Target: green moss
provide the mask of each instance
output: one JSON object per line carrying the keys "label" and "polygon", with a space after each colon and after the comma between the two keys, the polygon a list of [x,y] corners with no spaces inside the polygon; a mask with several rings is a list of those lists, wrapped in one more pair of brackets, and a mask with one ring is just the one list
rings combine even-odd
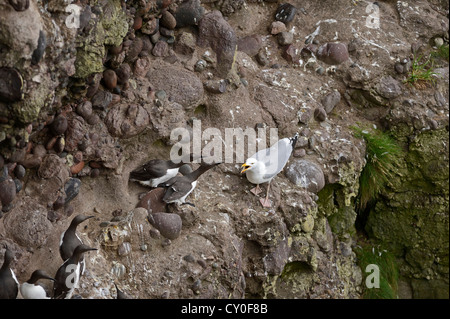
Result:
{"label": "green moss", "polygon": [[77,58],[75,63],[76,71],[74,77],[80,78],[84,78],[93,73],[103,72],[103,59],[106,53],[105,45],[117,46],[121,44],[128,31],[128,24],[126,16],[121,7],[119,0],[113,0],[106,3],[102,9],[102,13],[98,21],[90,20],[90,31],[86,34],[80,34],[77,39]]}

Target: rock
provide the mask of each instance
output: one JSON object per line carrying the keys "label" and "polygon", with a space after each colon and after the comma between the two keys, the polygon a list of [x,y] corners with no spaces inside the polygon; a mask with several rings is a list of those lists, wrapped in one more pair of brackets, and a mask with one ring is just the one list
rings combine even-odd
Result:
{"label": "rock", "polygon": [[140,31],[144,34],[149,35],[153,35],[158,32],[159,26],[159,19],[153,18],[151,18],[143,25]]}
{"label": "rock", "polygon": [[138,56],[142,50],[143,48],[143,41],[141,37],[136,37],[133,41],[129,47],[127,52],[126,59],[124,59],[128,62],[133,62]]}
{"label": "rock", "polygon": [[115,70],[117,77],[118,84],[123,84],[127,83],[131,75],[131,68],[129,64],[125,63],[123,64],[121,64],[118,69]]}
{"label": "rock", "polygon": [[262,66],[265,66],[269,64],[269,59],[264,51],[265,50],[260,50],[256,56],[256,59],[258,63]]}
{"label": "rock", "polygon": [[42,162],[37,172],[39,177],[44,179],[48,179],[54,176],[59,175],[61,168],[61,166],[65,166],[63,161],[60,157],[55,154],[47,154],[42,160]]}
{"label": "rock", "polygon": [[167,42],[159,40],[159,41],[156,42],[152,50],[152,54],[157,57],[165,57],[168,55],[169,51],[169,46]]}
{"label": "rock", "polygon": [[314,113],[314,117],[317,121],[322,122],[326,120],[327,116],[327,114],[324,108],[320,107],[319,107],[315,109]]}
{"label": "rock", "polygon": [[301,51],[293,44],[289,44],[283,49],[282,53],[282,57],[286,59],[288,62],[293,63],[298,63],[300,58],[299,52]]}
{"label": "rock", "polygon": [[13,103],[23,99],[23,79],[20,73],[16,69],[8,67],[0,67],[0,101],[7,103]]}
{"label": "rock", "polygon": [[286,27],[286,26],[283,22],[279,21],[275,21],[271,23],[270,30],[269,30],[272,35],[276,35],[287,30]]}
{"label": "rock", "polygon": [[42,58],[44,54],[46,46],[46,37],[44,31],[41,30],[39,34],[38,43],[37,47],[33,52],[31,60],[31,63],[34,65],[38,64],[39,62]]}
{"label": "rock", "polygon": [[78,194],[80,190],[81,186],[81,180],[77,178],[71,178],[65,183],[64,187],[64,191],[66,196],[65,199],[65,203],[66,205],[75,198]]}
{"label": "rock", "polygon": [[134,65],[134,69],[133,72],[136,77],[144,77],[148,71],[148,70],[150,66],[150,58],[146,57],[142,57],[144,58],[139,58],[135,61]]}
{"label": "rock", "polygon": [[199,24],[199,29],[198,44],[202,47],[211,47],[215,52],[217,56],[217,67],[218,75],[223,78],[226,78],[233,65],[237,43],[237,39],[234,30],[230,25],[223,17],[220,11],[214,10],[214,11],[207,13],[201,20]]}
{"label": "rock", "polygon": [[275,14],[275,20],[279,21],[285,24],[291,22],[294,18],[297,11],[296,7],[288,3],[284,3],[279,5]]}
{"label": "rock", "polygon": [[286,177],[293,183],[298,186],[306,188],[309,192],[318,193],[325,185],[325,178],[322,170],[319,165],[316,164],[307,160],[296,160],[291,163],[287,168],[285,172]]}
{"label": "rock", "polygon": [[202,18],[206,10],[201,6],[201,0],[188,0],[179,5],[176,11],[175,16],[176,22],[176,26],[180,28],[190,26],[197,25]]}
{"label": "rock", "polygon": [[182,227],[182,221],[180,216],[176,214],[164,213],[154,213],[149,215],[149,220],[152,225],[157,229],[158,229],[162,236],[166,237],[168,239],[173,240],[179,237]]}
{"label": "rock", "polygon": [[225,80],[209,80],[205,82],[205,88],[208,92],[215,93],[222,93],[226,92],[227,86],[227,84]]}
{"label": "rock", "polygon": [[117,76],[114,70],[108,69],[103,72],[103,80],[107,89],[113,90],[117,85]]}
{"label": "rock", "polygon": [[280,45],[288,45],[293,43],[294,37],[293,39],[293,34],[292,32],[284,31],[282,32],[280,32],[277,36],[277,40]]}
{"label": "rock", "polygon": [[0,203],[3,208],[7,207],[14,199],[16,195],[16,185],[13,180],[12,178],[8,178],[0,182]]}
{"label": "rock", "polygon": [[15,177],[19,179],[20,180],[25,176],[26,172],[26,171],[25,167],[19,164],[15,166],[14,173]]}
{"label": "rock", "polygon": [[68,122],[66,116],[65,116],[61,114],[57,116],[50,125],[50,129],[55,136],[61,135],[65,133],[68,127]]}
{"label": "rock", "polygon": [[197,72],[202,72],[207,66],[207,62],[205,60],[201,59],[199,60],[198,60],[194,66],[194,70]]}
{"label": "rock", "polygon": [[79,143],[83,138],[86,132],[86,128],[85,127],[83,118],[79,116],[75,116],[68,120],[68,127],[65,133],[65,150],[69,152],[71,152],[77,149]]}
{"label": "rock", "polygon": [[165,202],[162,201],[163,195],[164,197],[165,189],[163,188],[155,188],[148,192],[145,196],[141,198],[136,207],[141,207],[147,209],[148,212],[151,213],[165,212],[166,206]]}
{"label": "rock", "polygon": [[306,153],[305,149],[301,148],[299,149],[295,149],[293,153],[293,156],[296,157],[303,157],[307,154]]}
{"label": "rock", "polygon": [[383,97],[387,99],[392,99],[402,94],[402,89],[400,83],[396,80],[390,76],[386,76],[382,78],[381,78],[376,87],[377,92]]}
{"label": "rock", "polygon": [[110,134],[116,137],[127,138],[137,135],[145,129],[149,123],[149,116],[146,110],[142,106],[134,104],[129,105],[127,104],[119,104],[112,107],[109,111],[105,119],[105,124]]}
{"label": "rock", "polygon": [[439,48],[444,45],[444,40],[440,37],[438,37],[434,39],[434,46],[438,48]]}
{"label": "rock", "polygon": [[306,233],[310,233],[313,231],[314,227],[314,217],[310,214],[309,214],[302,220],[301,225],[302,230]]}
{"label": "rock", "polygon": [[281,274],[288,260],[291,248],[288,243],[288,239],[284,239],[278,244],[275,249],[263,258],[264,268],[269,275],[274,275],[276,276]]}
{"label": "rock", "polygon": [[187,111],[199,105],[203,97],[204,90],[202,83],[195,73],[179,67],[170,65],[157,65],[145,75],[152,85],[155,91],[161,90],[165,91],[169,99],[183,106]]}
{"label": "rock", "polygon": [[92,97],[91,102],[93,107],[102,110],[106,110],[107,108],[110,104],[112,100],[112,93],[108,91],[104,91],[102,90],[100,91],[99,91]]}
{"label": "rock", "polygon": [[340,101],[341,97],[340,93],[338,91],[334,91],[326,95],[322,98],[321,103],[325,110],[328,115]]}
{"label": "rock", "polygon": [[175,29],[177,22],[177,21],[173,15],[167,10],[164,10],[162,13],[161,20],[160,18],[160,23],[162,26],[171,30]]}
{"label": "rock", "polygon": [[28,0],[8,0],[9,4],[13,7],[15,11],[24,11],[28,9],[30,4],[30,1]]}
{"label": "rock", "polygon": [[141,16],[137,16],[134,18],[133,25],[134,26],[132,26],[134,30],[138,30],[142,28],[143,22],[142,18]]}
{"label": "rock", "polygon": [[331,65],[337,65],[342,63],[348,60],[349,56],[347,47],[344,43],[340,43],[330,42],[331,43],[326,43],[320,46],[317,50],[316,56],[319,60]]}
{"label": "rock", "polygon": [[6,232],[7,238],[10,238],[20,245],[29,249],[38,248],[46,244],[47,241],[53,232],[53,227],[51,223],[47,218],[47,209],[38,202],[32,198],[26,197],[18,203],[16,207],[5,216],[4,221],[4,227]]}
{"label": "rock", "polygon": [[92,113],[92,103],[89,101],[84,101],[84,102],[79,104],[76,108],[76,112],[85,119],[87,119]]}
{"label": "rock", "polygon": [[258,53],[262,47],[262,41],[260,36],[258,35],[251,35],[243,38],[240,38],[237,42],[238,47],[238,51],[240,51],[244,52],[251,57],[252,57],[258,54]]}
{"label": "rock", "polygon": [[174,48],[175,52],[176,52],[183,55],[191,55],[195,50],[196,46],[196,42],[195,38],[193,34],[189,32],[183,32],[178,35],[174,44]]}
{"label": "rock", "polygon": [[132,247],[131,249],[131,244],[128,242],[122,242],[124,243],[120,244],[117,250],[118,255],[121,256],[126,256],[130,254]]}

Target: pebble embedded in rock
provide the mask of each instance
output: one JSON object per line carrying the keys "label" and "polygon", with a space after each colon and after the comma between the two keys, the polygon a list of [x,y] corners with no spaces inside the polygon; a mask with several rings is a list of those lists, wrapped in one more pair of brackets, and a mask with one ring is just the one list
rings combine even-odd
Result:
{"label": "pebble embedded in rock", "polygon": [[402,94],[402,89],[400,83],[395,79],[390,76],[385,76],[380,80],[376,87],[377,92],[383,97],[387,99],[392,99]]}
{"label": "pebble embedded in rock", "polygon": [[164,57],[168,55],[169,50],[169,46],[167,42],[158,40],[160,41],[158,41],[156,42],[152,50],[152,54],[157,57]]}
{"label": "pebble embedded in rock", "polygon": [[18,101],[23,98],[23,85],[24,81],[20,73],[16,69],[9,67],[0,67],[0,101],[7,103],[13,103]]}
{"label": "pebble embedded in rock", "polygon": [[325,110],[327,114],[331,112],[338,103],[340,102],[341,98],[341,94],[337,91],[333,91],[322,98],[321,103]]}
{"label": "pebble embedded in rock", "polygon": [[319,107],[315,109],[314,113],[314,117],[317,121],[322,122],[326,120],[327,116],[327,114],[324,108],[320,107]]}
{"label": "pebble embedded in rock", "polygon": [[143,48],[143,43],[142,38],[138,37],[136,37],[131,44],[128,49],[127,55],[126,57],[126,61],[131,62],[132,62],[136,59]]}
{"label": "pebble embedded in rock", "polygon": [[244,52],[251,57],[256,56],[262,47],[262,41],[260,36],[258,35],[250,35],[239,39],[237,43],[238,47],[238,51],[240,51]]}
{"label": "pebble embedded in rock", "polygon": [[322,170],[319,165],[313,162],[306,160],[301,159],[293,161],[287,168],[285,172],[286,177],[293,183],[298,186],[306,188],[309,192],[318,193],[325,185],[325,178]]}
{"label": "pebble embedded in rock", "polygon": [[275,14],[275,20],[285,23],[285,24],[291,22],[294,18],[297,11],[296,7],[288,3],[282,3],[284,4],[280,4]]}
{"label": "pebble embedded in rock", "polygon": [[175,29],[177,22],[175,18],[169,11],[166,10],[162,12],[162,16],[161,17],[160,22],[162,26],[171,30]]}
{"label": "pebble embedded in rock", "polygon": [[182,221],[180,216],[176,214],[166,213],[154,213],[149,215],[149,220],[152,225],[160,231],[161,235],[168,239],[174,240],[174,239],[178,238],[181,232],[182,226]]}
{"label": "pebble embedded in rock", "polygon": [[91,102],[93,107],[102,110],[106,110],[107,108],[110,104],[112,100],[112,95],[113,94],[108,91],[99,91],[92,97]]}
{"label": "pebble embedded in rock", "polygon": [[143,22],[142,17],[140,16],[136,16],[134,19],[133,25],[133,29],[136,30],[137,30],[141,29]]}
{"label": "pebble embedded in rock", "polygon": [[349,55],[347,47],[344,43],[340,43],[330,42],[320,46],[317,50],[316,56],[319,60],[331,65],[337,65],[343,63],[349,59]]}
{"label": "pebble embedded in rock", "polygon": [[65,204],[67,204],[77,196],[80,190],[81,186],[81,180],[77,178],[71,178],[65,183],[64,188],[64,190],[66,195]]}
{"label": "pebble embedded in rock", "polygon": [[26,172],[26,171],[25,167],[19,164],[14,168],[14,173],[15,177],[19,179],[20,180],[25,176]]}
{"label": "pebble embedded in rock", "polygon": [[194,70],[198,72],[202,72],[207,66],[207,64],[205,60],[201,59],[197,61],[194,67]]}
{"label": "pebble embedded in rock", "polygon": [[201,5],[201,0],[188,0],[179,5],[176,11],[175,16],[176,22],[176,26],[180,28],[182,27],[191,26],[197,25],[205,13],[205,9]]}
{"label": "pebble embedded in rock", "polygon": [[150,213],[165,212],[165,210],[166,204],[162,201],[163,195],[164,197],[165,189],[163,188],[154,188],[142,197],[136,207],[142,207],[146,209]]}
{"label": "pebble embedded in rock", "polygon": [[215,93],[222,93],[226,92],[227,86],[227,84],[225,80],[210,80],[205,82],[205,88],[208,92]]}
{"label": "pebble embedded in rock", "polygon": [[76,112],[85,119],[87,119],[92,113],[92,103],[89,101],[84,101],[84,102],[78,105],[76,109]]}
{"label": "pebble embedded in rock", "polygon": [[123,84],[127,83],[131,75],[131,68],[129,64],[125,63],[121,65],[120,65],[118,69],[115,70],[117,76],[117,80],[119,84]]}
{"label": "pebble embedded in rock", "polygon": [[2,206],[2,207],[6,207],[13,201],[15,197],[17,192],[16,189],[16,185],[12,178],[8,178],[6,179],[0,183],[0,202]]}
{"label": "pebble embedded in rock", "polygon": [[60,135],[65,133],[68,127],[68,123],[67,119],[64,115],[60,114],[54,119],[50,126],[50,128],[53,134],[56,136]]}
{"label": "pebble embedded in rock", "polygon": [[46,46],[46,38],[45,34],[43,30],[42,29],[39,33],[38,44],[37,48],[33,51],[31,62],[34,65],[38,64],[44,54]]}
{"label": "pebble embedded in rock", "polygon": [[286,26],[283,22],[279,21],[273,21],[270,27],[270,32],[272,35],[276,35],[282,32],[286,31]]}
{"label": "pebble embedded in rock", "polygon": [[299,59],[299,50],[294,44],[290,44],[286,46],[282,53],[283,58],[285,58],[288,62],[293,63],[298,63]]}
{"label": "pebble embedded in rock", "polygon": [[119,246],[117,252],[119,256],[126,256],[130,254],[131,250],[131,244],[128,242],[124,242],[120,245]]}
{"label": "pebble embedded in rock", "polygon": [[153,35],[158,31],[159,27],[159,19],[151,18],[153,19],[148,20],[142,27],[140,31],[144,34],[149,35]]}
{"label": "pebble embedded in rock", "polygon": [[293,43],[293,33],[291,32],[286,31],[279,33],[277,36],[278,43],[281,45],[288,45]]}
{"label": "pebble embedded in rock", "polygon": [[108,89],[113,90],[117,85],[117,76],[114,70],[108,69],[103,72],[103,78],[105,85]]}

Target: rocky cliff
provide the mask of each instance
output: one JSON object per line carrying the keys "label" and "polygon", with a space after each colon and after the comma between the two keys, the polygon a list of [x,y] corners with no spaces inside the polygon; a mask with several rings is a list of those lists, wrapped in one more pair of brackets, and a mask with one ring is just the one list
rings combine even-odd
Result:
{"label": "rocky cliff", "polygon": [[[398,295],[402,298],[448,298],[449,270],[449,239],[448,127],[449,121],[448,2],[435,0],[366,2],[349,0],[334,1],[148,0],[125,1],[115,0],[70,1],[0,0],[0,261],[6,244],[15,254],[13,268],[20,282],[26,281],[36,268],[53,275],[62,263],[58,250],[60,237],[75,215],[95,216],[77,227],[82,242],[99,250],[86,254],[87,268],[76,293],[83,298],[116,298],[115,283],[132,298],[362,298],[365,270],[360,268],[356,252],[362,240],[374,246],[381,245],[396,257],[400,276]],[[128,179],[130,171],[151,158],[169,158],[175,128],[184,128],[193,138],[197,124],[201,122],[202,146],[217,136],[224,137],[227,129],[278,129],[279,138],[300,134],[295,149],[283,172],[273,179],[270,190],[271,208],[264,208],[249,190],[253,187],[239,171],[243,162],[235,148],[235,162],[222,164],[202,175],[190,199],[196,207],[165,205],[161,202],[161,189],[150,190]],[[404,151],[391,180],[363,212],[357,209],[361,173],[367,162],[367,144],[351,130],[354,125],[388,133]],[[218,154],[236,145],[223,139]]]}

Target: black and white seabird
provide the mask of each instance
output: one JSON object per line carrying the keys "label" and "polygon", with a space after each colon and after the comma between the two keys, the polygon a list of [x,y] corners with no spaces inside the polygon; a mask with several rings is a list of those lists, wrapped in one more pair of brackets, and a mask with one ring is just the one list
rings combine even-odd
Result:
{"label": "black and white seabird", "polygon": [[44,279],[55,280],[55,279],[47,275],[44,271],[40,270],[35,270],[32,274],[29,280],[25,282],[20,285],[20,293],[24,299],[51,299],[47,296],[46,292],[42,286],[37,284],[37,280]]}
{"label": "black and white seabird", "polygon": [[6,247],[5,251],[3,264],[0,270],[0,299],[16,299],[18,294],[19,287],[19,283],[16,277],[14,271],[10,267],[11,263],[14,259],[13,253]]}
{"label": "black and white seabird", "polygon": [[53,289],[53,299],[69,299],[71,298],[75,288],[78,288],[78,286],[81,274],[80,267],[81,269],[80,262],[83,258],[84,253],[88,251],[97,250],[96,248],[91,248],[86,245],[82,244],[76,247],[71,257],[64,262],[60,267],[57,272],[54,279],[55,279]]}
{"label": "black and white seabird", "polygon": [[[83,243],[76,233],[77,226],[81,223],[90,218],[95,216],[87,216],[80,214],[73,218],[73,219],[67,230],[62,233],[60,241],[60,245],[59,249],[61,257],[64,261],[71,257],[76,247]],[[81,262],[81,274],[83,274],[84,268],[84,257]]]}
{"label": "black and white seabird", "polygon": [[[187,161],[181,160],[178,164],[170,160],[153,159],[145,163],[139,167],[130,172],[129,180],[136,181],[145,186],[156,187],[160,184],[163,183],[176,176],[178,172],[180,167],[184,165]],[[189,156],[189,161],[192,162],[195,158],[192,153]]]}
{"label": "black and white seabird", "polygon": [[168,204],[171,203],[175,203],[180,205],[187,204],[195,207],[195,205],[191,203],[186,201],[187,196],[194,190],[197,184],[197,179],[204,173],[208,170],[221,163],[208,164],[202,163],[196,170],[189,173],[183,176],[177,176],[171,179],[166,183],[159,184],[160,187],[165,187],[166,189],[165,193],[163,197],[163,201]]}
{"label": "black and white seabird", "polygon": [[117,293],[116,299],[130,299],[129,296],[119,289],[116,283],[114,283]]}
{"label": "black and white seabird", "polygon": [[269,197],[270,181],[280,172],[281,172],[289,159],[297,141],[298,137],[298,133],[296,133],[294,137],[281,139],[271,147],[259,151],[252,156],[248,158],[242,166],[241,174],[242,173],[246,172],[246,176],[249,181],[257,186],[250,191],[256,195],[258,195],[261,191],[258,184],[268,182],[267,190],[265,199],[260,199],[261,204],[265,207],[271,207],[271,204],[268,198]]}

